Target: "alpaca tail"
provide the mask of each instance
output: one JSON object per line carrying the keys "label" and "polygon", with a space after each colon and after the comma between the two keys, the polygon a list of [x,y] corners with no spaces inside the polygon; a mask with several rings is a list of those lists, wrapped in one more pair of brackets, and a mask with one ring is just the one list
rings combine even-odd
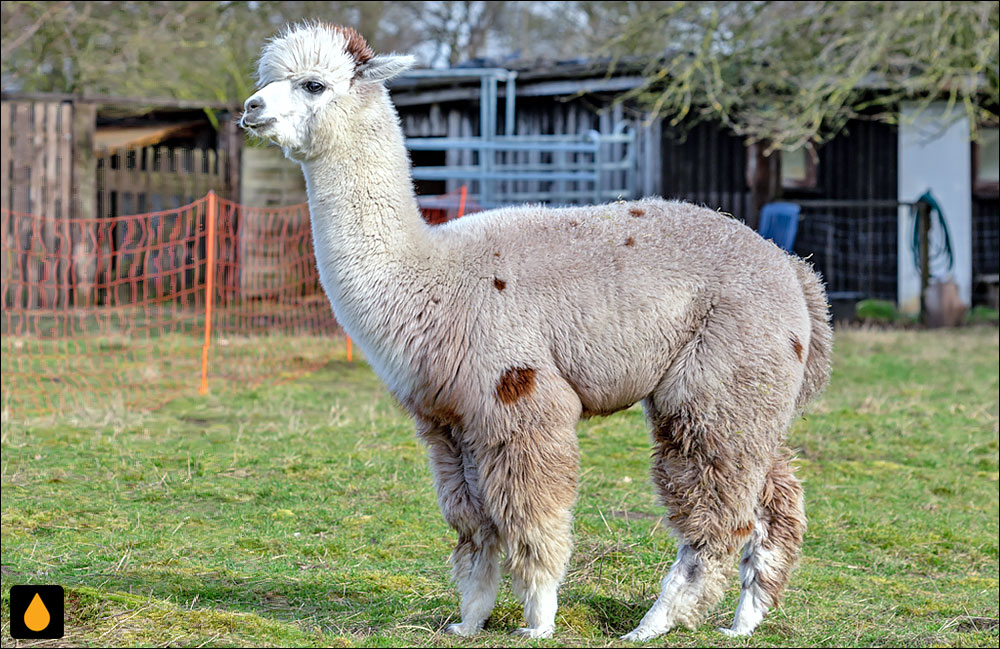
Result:
{"label": "alpaca tail", "polygon": [[805,360],[804,377],[802,385],[796,399],[796,408],[800,409],[824,390],[829,380],[831,371],[833,332],[829,317],[826,293],[820,278],[811,265],[799,258],[793,256],[792,261],[801,285],[811,323],[810,341]]}

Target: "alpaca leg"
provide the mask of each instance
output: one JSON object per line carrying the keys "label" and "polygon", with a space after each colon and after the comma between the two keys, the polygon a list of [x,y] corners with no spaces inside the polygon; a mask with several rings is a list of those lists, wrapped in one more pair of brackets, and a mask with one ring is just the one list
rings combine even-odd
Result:
{"label": "alpaca leg", "polygon": [[462,443],[454,436],[452,428],[432,424],[420,425],[419,434],[427,444],[440,506],[445,519],[458,533],[458,542],[450,558],[453,579],[461,597],[461,622],[447,626],[447,632],[463,636],[471,636],[480,630],[494,608],[500,579],[499,556],[499,541],[496,528],[483,509],[478,481],[478,470],[472,454],[462,448]]}
{"label": "alpaca leg", "polygon": [[514,593],[524,604],[525,627],[517,630],[517,634],[533,638],[550,637],[554,630],[558,587],[566,571],[572,548],[572,507],[576,497],[578,457],[575,433],[572,425],[565,425],[554,432],[550,426],[543,431],[521,431],[503,444],[486,450],[481,465],[485,502],[507,548],[506,566],[511,575]]}
{"label": "alpaca leg", "polygon": [[679,625],[691,628],[723,597],[726,579],[732,574],[736,551],[749,539],[754,526],[754,506],[763,481],[764,469],[755,469],[753,455],[741,452],[738,444],[723,445],[709,442],[712,437],[689,412],[680,412],[670,417],[662,417],[648,399],[646,405],[653,428],[655,450],[653,477],[662,499],[670,512],[669,521],[680,541],[677,559],[662,583],[661,594],[635,630],[624,636],[625,640],[642,641],[658,636]]}
{"label": "alpaca leg", "polygon": [[514,633],[531,638],[548,638],[554,632],[557,607],[557,590],[566,570],[572,550],[571,530],[572,520],[570,512],[566,510],[535,530],[534,539],[518,538],[512,543],[508,540],[511,550],[508,560],[508,568],[512,576],[512,588],[515,594],[524,604],[525,627],[517,629]]}
{"label": "alpaca leg", "polygon": [[720,629],[725,635],[750,635],[764,617],[769,609],[776,605],[789,580],[791,571],[798,557],[806,526],[801,485],[789,468],[787,455],[779,455],[768,475],[757,513],[757,520],[752,535],[744,550],[740,566],[741,594],[731,629]]}
{"label": "alpaca leg", "polygon": [[456,635],[471,636],[479,631],[494,608],[500,579],[499,553],[496,531],[490,524],[481,528],[475,534],[460,536],[458,543],[450,558],[452,566],[452,577],[459,591],[461,599],[461,623],[450,624],[445,631]]}

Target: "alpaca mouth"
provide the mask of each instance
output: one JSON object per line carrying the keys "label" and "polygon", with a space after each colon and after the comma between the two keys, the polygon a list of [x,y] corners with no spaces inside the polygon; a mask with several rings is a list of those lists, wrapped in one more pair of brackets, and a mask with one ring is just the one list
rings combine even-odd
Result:
{"label": "alpaca mouth", "polygon": [[277,121],[276,118],[269,118],[257,121],[248,121],[245,115],[244,115],[240,122],[240,126],[244,129],[256,134],[259,134]]}

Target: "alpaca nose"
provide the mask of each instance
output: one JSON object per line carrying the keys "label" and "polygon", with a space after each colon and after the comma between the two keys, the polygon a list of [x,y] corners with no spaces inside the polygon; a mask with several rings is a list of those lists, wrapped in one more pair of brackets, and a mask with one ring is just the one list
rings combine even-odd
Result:
{"label": "alpaca nose", "polygon": [[264,102],[262,98],[256,95],[246,100],[244,107],[245,111],[242,120],[245,125],[251,125],[257,122],[264,108]]}

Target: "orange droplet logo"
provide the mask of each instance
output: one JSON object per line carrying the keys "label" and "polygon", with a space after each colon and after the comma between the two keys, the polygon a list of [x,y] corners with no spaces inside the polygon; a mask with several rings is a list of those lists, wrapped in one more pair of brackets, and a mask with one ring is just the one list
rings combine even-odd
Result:
{"label": "orange droplet logo", "polygon": [[43,602],[38,593],[36,593],[25,611],[24,618],[24,622],[27,628],[35,632],[39,632],[45,629],[50,623],[50,614]]}

